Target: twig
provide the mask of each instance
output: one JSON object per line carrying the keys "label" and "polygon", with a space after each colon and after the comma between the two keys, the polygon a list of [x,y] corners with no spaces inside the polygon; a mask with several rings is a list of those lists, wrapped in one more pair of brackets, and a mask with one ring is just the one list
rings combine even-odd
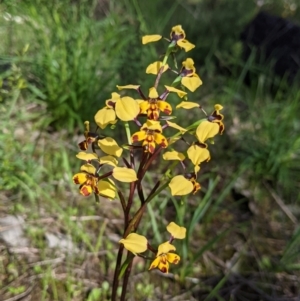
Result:
{"label": "twig", "polygon": [[297,218],[296,218],[290,210],[285,204],[283,201],[276,193],[271,187],[268,183],[264,182],[263,183],[264,185],[268,191],[271,195],[282,210],[290,219],[294,224],[298,224]]}
{"label": "twig", "polygon": [[2,301],[15,301],[19,300],[24,297],[25,297],[30,294],[34,286],[33,284],[31,287],[30,287],[24,292],[20,294],[13,297],[9,298],[5,300]]}

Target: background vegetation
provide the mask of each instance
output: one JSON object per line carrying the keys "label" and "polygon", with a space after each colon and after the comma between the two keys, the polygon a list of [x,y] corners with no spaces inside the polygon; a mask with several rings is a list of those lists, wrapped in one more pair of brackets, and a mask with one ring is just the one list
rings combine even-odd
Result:
{"label": "background vegetation", "polygon": [[[102,201],[96,205],[93,199],[82,199],[70,178],[79,169],[75,157],[78,141],[82,140],[83,120],[90,119],[114,90],[116,84],[142,83],[148,88],[152,81],[145,73],[145,67],[157,57],[154,47],[142,47],[139,40],[143,34],[162,33],[167,36],[172,25],[181,24],[196,47],[191,53],[204,84],[195,95],[198,101],[209,111],[215,102],[225,106],[226,130],[212,148],[212,159],[201,172],[202,191],[196,196],[181,200],[163,194],[148,207],[149,217],[144,223],[144,234],[152,235],[153,242],[160,242],[165,225],[174,218],[189,229],[187,240],[177,246],[182,255],[181,262],[167,278],[155,272],[147,273],[148,262],[136,261],[128,300],[293,300],[299,299],[300,239],[300,124],[299,120],[300,102],[300,86],[287,84],[285,79],[275,77],[270,66],[258,64],[252,55],[245,63],[242,58],[241,31],[261,9],[300,23],[300,10],[298,2],[291,0],[265,0],[257,1],[225,0],[151,1],[61,0],[57,1],[35,0],[3,0],[0,4],[0,237],[0,300],[109,300],[110,285],[118,241],[121,235],[121,218],[117,202]],[[247,73],[251,76],[248,85],[244,84]],[[182,125],[188,117],[182,115]]]}

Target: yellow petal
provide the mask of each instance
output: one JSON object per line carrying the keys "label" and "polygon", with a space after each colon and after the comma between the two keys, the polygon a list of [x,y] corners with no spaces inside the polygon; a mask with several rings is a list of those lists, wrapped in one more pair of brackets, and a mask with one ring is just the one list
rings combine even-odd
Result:
{"label": "yellow petal", "polygon": [[200,105],[197,103],[193,102],[184,101],[182,102],[176,106],[176,109],[181,108],[186,109],[190,109],[198,107],[199,109]]}
{"label": "yellow petal", "polygon": [[147,136],[146,131],[142,131],[144,130],[140,131],[139,131],[133,134],[131,138],[132,142],[136,142],[144,140]]}
{"label": "yellow petal", "polygon": [[87,180],[87,174],[85,173],[78,173],[74,175],[73,178],[73,182],[76,184],[80,184],[80,185],[86,182]]}
{"label": "yellow petal", "polygon": [[112,124],[116,123],[116,114],[114,110],[110,108],[105,107],[97,112],[94,118],[97,125],[102,129],[104,129],[108,124]]}
{"label": "yellow petal", "polygon": [[168,121],[167,122],[167,123],[169,126],[178,130],[182,133],[185,133],[187,130],[180,126],[175,123]]}
{"label": "yellow petal", "polygon": [[159,133],[154,133],[153,136],[154,134],[154,139],[156,144],[160,145],[164,148],[165,148],[169,145],[168,144],[166,137]]}
{"label": "yellow petal", "polygon": [[97,186],[100,195],[101,195],[108,198],[113,199],[115,198],[116,194],[116,189],[114,184],[112,180],[107,181],[105,180],[99,180]]}
{"label": "yellow petal", "polygon": [[101,139],[98,141],[98,145],[102,151],[109,155],[114,155],[112,156],[120,157],[122,154],[123,150],[122,148],[118,146],[117,142],[112,138],[108,137]]}
{"label": "yellow petal", "polygon": [[139,85],[134,85],[130,84],[130,85],[121,86],[117,85],[117,87],[119,90],[128,89],[132,89],[136,90],[141,86]]}
{"label": "yellow petal", "polygon": [[97,154],[93,153],[79,152],[76,156],[78,159],[88,161],[95,159],[97,160],[98,158]]}
{"label": "yellow petal", "polygon": [[180,98],[181,98],[187,94],[187,93],[183,91],[170,86],[165,85],[165,87],[168,91],[177,93]]}
{"label": "yellow petal", "polygon": [[178,40],[177,43],[178,46],[182,48],[187,52],[194,48],[195,46],[195,45],[184,39],[180,40]]}
{"label": "yellow petal", "polygon": [[138,102],[140,107],[140,113],[142,114],[146,114],[148,109],[149,109],[150,105],[151,104],[147,101],[140,101],[142,102]]}
{"label": "yellow petal", "polygon": [[178,264],[180,260],[180,256],[174,253],[168,253],[167,255],[166,253],[167,261],[173,264]]}
{"label": "yellow petal", "polygon": [[187,151],[188,158],[191,160],[194,165],[198,165],[202,162],[205,161],[209,161],[210,157],[210,154],[207,148],[203,148],[197,145],[191,145]]}
{"label": "yellow petal", "polygon": [[115,157],[108,155],[109,156],[104,156],[99,158],[100,165],[101,164],[106,164],[116,167],[118,163],[117,159]]}
{"label": "yellow petal", "polygon": [[182,27],[182,25],[177,25],[173,27],[172,26],[171,37],[172,39],[172,34],[179,35],[183,35],[183,38],[185,38],[185,32]]}
{"label": "yellow petal", "polygon": [[166,114],[170,115],[172,112],[172,108],[170,104],[165,101],[157,101],[157,105],[160,111],[164,112]]}
{"label": "yellow petal", "polygon": [[219,111],[223,109],[223,106],[219,104],[216,104],[214,107],[216,111]]}
{"label": "yellow petal", "polygon": [[167,256],[165,255],[163,256],[164,260],[165,261],[161,260],[160,261],[157,267],[162,273],[168,273],[169,269],[169,263],[167,259]]}
{"label": "yellow petal", "polygon": [[118,242],[123,244],[125,248],[126,249],[134,254],[141,253],[145,252],[147,249],[147,242],[148,244],[146,237],[143,236],[135,233],[131,233],[124,239],[122,239]]}
{"label": "yellow petal", "polygon": [[[146,70],[146,74],[152,74],[157,75],[159,72],[162,66],[162,62],[158,61],[157,61],[153,63],[148,66]],[[170,69],[169,68],[168,64],[165,64],[162,72],[163,74],[166,70]]]}
{"label": "yellow petal", "polygon": [[116,100],[120,98],[121,96],[121,95],[115,92],[112,92],[111,94],[111,98],[112,100]]}
{"label": "yellow petal", "polygon": [[142,37],[142,44],[145,44],[158,41],[163,37],[160,35],[146,35]]}
{"label": "yellow petal", "polygon": [[135,170],[129,168],[123,167],[115,167],[113,170],[113,174],[112,174],[115,179],[122,182],[126,182],[127,183],[136,181],[138,179],[136,174]]}
{"label": "yellow petal", "polygon": [[181,81],[182,85],[183,85],[187,88],[192,92],[194,92],[202,83],[201,79],[197,76],[190,77],[186,76],[187,77],[183,77]]}
{"label": "yellow petal", "polygon": [[84,171],[92,175],[95,175],[96,171],[96,168],[91,164],[85,164],[81,166],[80,170],[83,171]]}
{"label": "yellow petal", "polygon": [[142,130],[145,129],[161,132],[162,132],[162,128],[159,121],[151,120],[148,119],[143,125],[141,128]]}
{"label": "yellow petal", "polygon": [[176,151],[170,151],[163,154],[163,159],[166,160],[177,160],[182,161],[186,158],[185,157],[183,154]]}
{"label": "yellow petal", "polygon": [[160,257],[156,257],[151,264],[149,268],[149,270],[153,269],[157,267],[158,267],[158,266],[160,262]]}
{"label": "yellow petal", "polygon": [[213,123],[206,120],[202,122],[199,125],[196,130],[196,135],[199,141],[200,142],[204,143],[206,140],[213,137],[219,133],[219,126],[217,123]]}
{"label": "yellow petal", "polygon": [[194,66],[194,62],[192,58],[187,58],[186,60],[182,62],[182,66],[186,69],[188,70],[192,70],[192,74],[195,73],[196,70]]}
{"label": "yellow petal", "polygon": [[130,97],[126,96],[127,97],[122,97],[121,99],[117,100],[115,107],[116,114],[120,120],[121,119],[123,121],[128,121],[132,120],[139,114],[140,110],[140,109],[139,105],[137,101]]}
{"label": "yellow petal", "polygon": [[171,193],[174,197],[176,195],[183,196],[181,195],[186,195],[192,192],[193,188],[193,184],[183,176],[181,175],[174,177],[169,184],[170,190],[171,188]]}
{"label": "yellow petal", "polygon": [[162,254],[166,254],[170,252],[170,251],[174,251],[176,250],[175,246],[171,244],[167,241],[167,242],[160,244],[158,248],[158,251],[156,256],[160,256]]}
{"label": "yellow petal", "polygon": [[176,224],[177,223],[171,222],[167,227],[167,231],[176,239],[184,239],[186,235],[186,229],[185,227],[181,227]]}
{"label": "yellow petal", "polygon": [[158,97],[159,96],[155,87],[151,87],[149,90],[149,98],[153,99],[157,99]]}

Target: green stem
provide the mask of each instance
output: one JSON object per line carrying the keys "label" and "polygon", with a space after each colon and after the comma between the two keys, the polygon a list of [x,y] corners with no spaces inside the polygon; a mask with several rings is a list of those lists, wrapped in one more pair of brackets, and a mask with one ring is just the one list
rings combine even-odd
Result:
{"label": "green stem", "polygon": [[128,144],[131,145],[132,141],[131,143],[131,133],[130,129],[129,124],[128,122],[124,122],[125,129],[126,133],[127,139]]}
{"label": "green stem", "polygon": [[172,51],[175,45],[176,44],[171,43],[168,48],[163,60],[162,65],[157,75],[154,86],[155,88],[156,89],[157,89],[160,79],[164,69],[165,64],[166,65],[168,58]]}

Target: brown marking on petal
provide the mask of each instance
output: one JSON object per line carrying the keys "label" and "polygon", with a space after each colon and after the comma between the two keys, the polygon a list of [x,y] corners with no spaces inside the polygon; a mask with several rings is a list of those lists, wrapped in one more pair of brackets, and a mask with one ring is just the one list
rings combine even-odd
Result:
{"label": "brown marking on petal", "polygon": [[222,135],[224,131],[224,127],[225,128],[223,123],[221,122],[219,122],[220,129],[219,130],[219,134],[221,134]]}
{"label": "brown marking on petal", "polygon": [[166,114],[170,115],[172,111],[170,108],[166,108],[166,110],[165,108],[163,112]]}
{"label": "brown marking on petal", "polygon": [[89,196],[90,194],[89,189],[88,191],[87,185],[84,184],[80,189],[81,194],[85,196]]}
{"label": "brown marking on petal", "polygon": [[154,147],[152,143],[149,143],[148,146],[148,150],[150,153],[154,153],[155,149],[155,145]]}
{"label": "brown marking on petal", "polygon": [[134,142],[138,142],[138,135],[133,135],[132,138],[133,143]]}
{"label": "brown marking on petal", "polygon": [[189,70],[184,67],[183,66],[182,70],[181,70],[179,75],[182,77],[192,76],[194,72],[192,71],[194,70]]}
{"label": "brown marking on petal", "polygon": [[76,184],[80,184],[78,177],[78,176],[74,177],[73,178],[73,182]]}
{"label": "brown marking on petal", "polygon": [[167,268],[166,267],[162,267],[161,269],[160,267],[160,271],[163,273],[167,273]]}
{"label": "brown marking on petal", "polygon": [[164,148],[168,147],[167,146],[166,139],[162,139],[161,146]]}
{"label": "brown marking on petal", "polygon": [[179,260],[179,258],[177,257],[175,258],[174,259],[172,263],[174,264],[178,264]]}
{"label": "brown marking on petal", "polygon": [[177,42],[179,40],[184,39],[184,34],[176,34],[175,32],[171,32],[171,37],[172,41],[176,41]]}
{"label": "brown marking on petal", "polygon": [[110,99],[107,103],[107,105],[111,106],[113,109],[115,106],[115,101],[111,100]]}
{"label": "brown marking on petal", "polygon": [[86,140],[83,141],[79,143],[78,144],[79,148],[82,150],[87,150],[88,146],[88,144]]}

